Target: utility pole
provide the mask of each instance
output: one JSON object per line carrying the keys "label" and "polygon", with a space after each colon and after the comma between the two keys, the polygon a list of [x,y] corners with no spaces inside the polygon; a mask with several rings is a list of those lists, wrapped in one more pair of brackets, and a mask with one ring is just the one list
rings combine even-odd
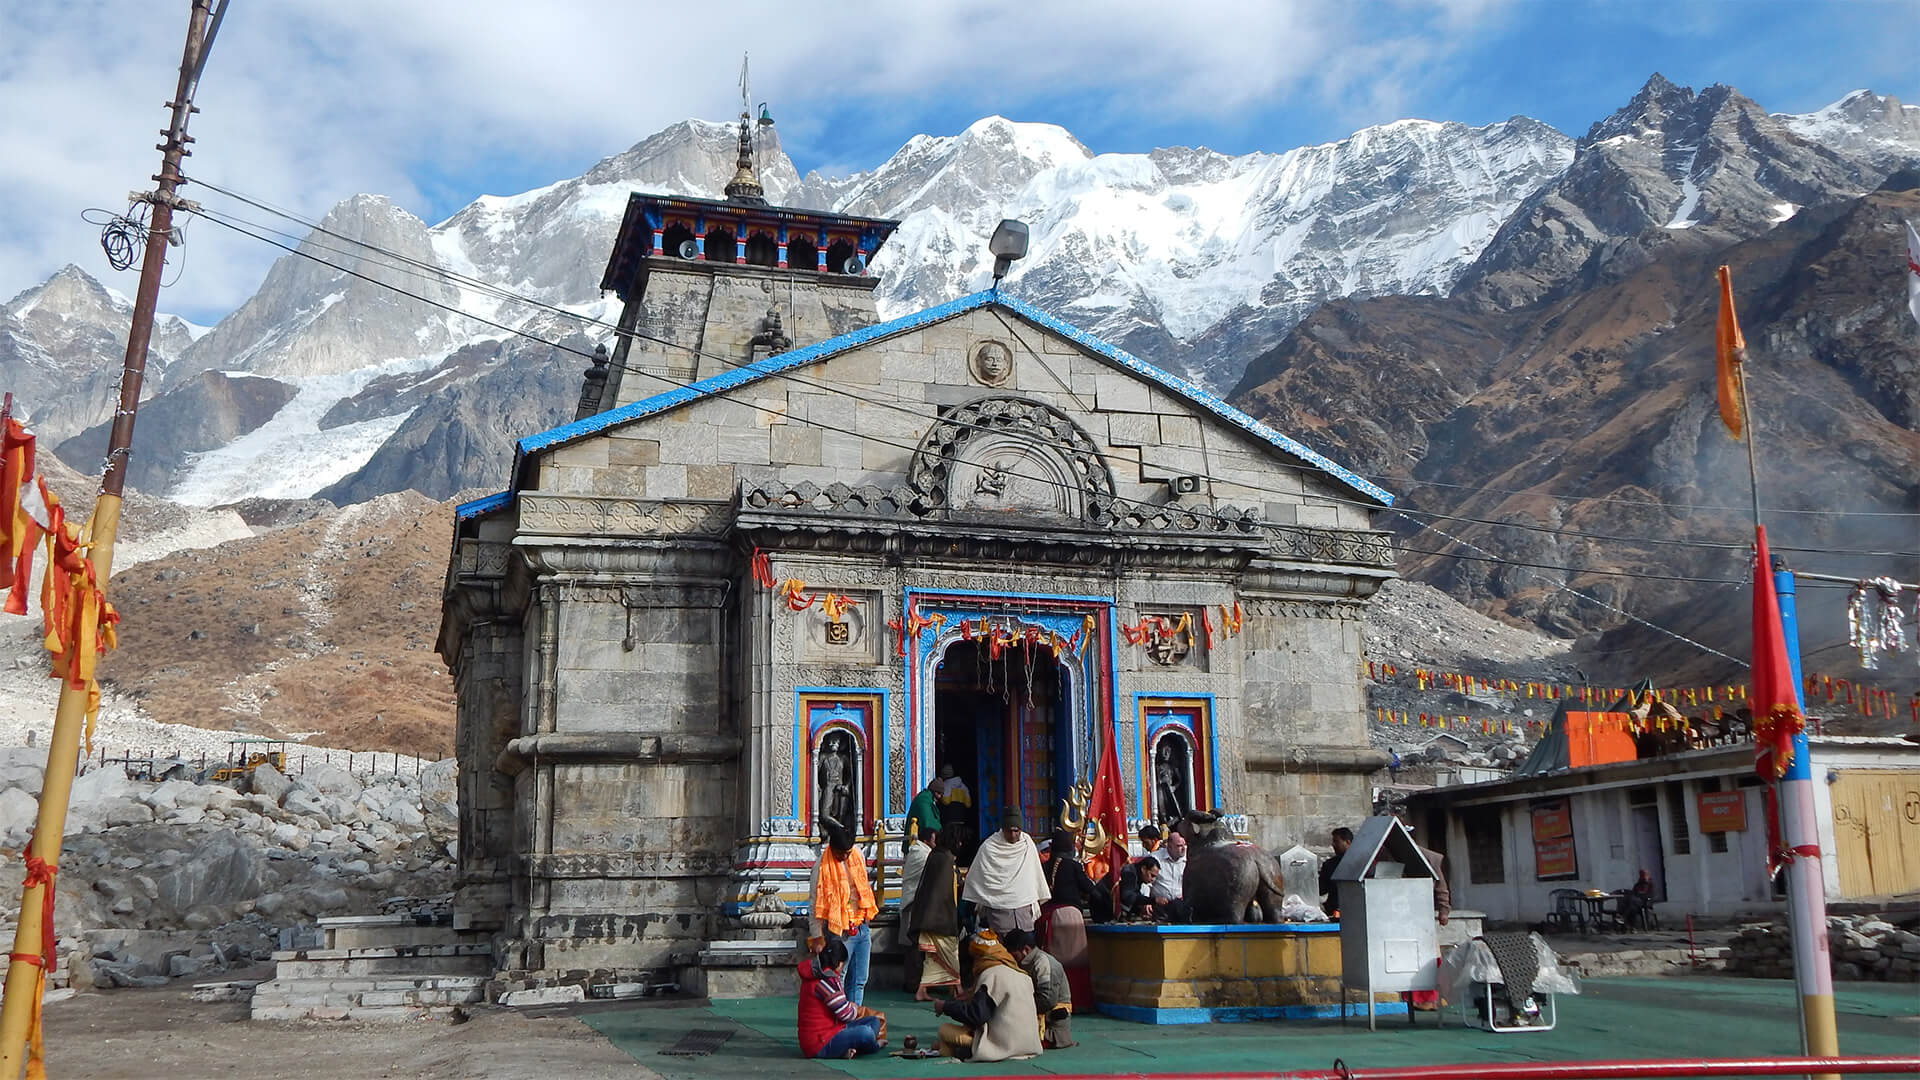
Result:
{"label": "utility pole", "polygon": [[[150,205],[149,229],[123,365],[119,401],[111,427],[103,477],[91,519],[91,561],[103,592],[110,578],[127,465],[167,249],[172,235],[172,213],[181,202],[175,192],[183,181],[180,166],[192,140],[187,134],[193,96],[228,0],[193,0],[176,91],[167,106],[172,116],[158,148],[164,154],[154,190],[133,197]],[[63,678],[34,834],[28,853],[29,867],[0,1008],[0,1080],[16,1080],[27,1066],[29,1033],[37,1042],[39,1009],[44,975],[55,961],[50,924],[51,897],[91,688],[75,689]],[[93,648],[93,642],[76,642],[74,648]]]}

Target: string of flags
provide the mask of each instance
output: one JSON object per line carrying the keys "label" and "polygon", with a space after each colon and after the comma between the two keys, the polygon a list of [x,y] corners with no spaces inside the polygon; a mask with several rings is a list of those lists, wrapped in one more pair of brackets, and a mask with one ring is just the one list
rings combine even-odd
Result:
{"label": "string of flags", "polygon": [[[1442,690],[1477,696],[1507,696],[1514,700],[1570,701],[1599,706],[1610,705],[1632,695],[1652,694],[1655,699],[1679,707],[1702,709],[1718,721],[1730,707],[1736,709],[1747,700],[1748,687],[1740,683],[1637,691],[1627,688],[1582,686],[1488,678],[1462,673],[1416,668],[1409,670],[1414,691]],[[1899,693],[1822,673],[1807,673],[1803,679],[1803,695],[1810,704],[1818,699],[1851,707],[1862,716],[1898,719],[1904,706],[1910,722],[1920,724],[1920,693],[1903,701]],[[1401,669],[1392,663],[1369,662],[1366,666],[1369,681],[1404,686]],[[1456,716],[1449,719],[1465,722],[1469,718]],[[1418,722],[1390,720],[1384,722]]]}
{"label": "string of flags", "polygon": [[1217,605],[1220,615],[1220,623],[1217,630],[1209,607],[1201,607],[1199,614],[1200,635],[1194,633],[1195,620],[1192,611],[1182,613],[1176,621],[1160,615],[1145,615],[1132,625],[1122,624],[1118,630],[1129,645],[1144,646],[1171,641],[1177,645],[1180,636],[1185,635],[1188,650],[1204,643],[1209,650],[1214,646],[1217,634],[1223,639],[1240,635],[1244,626],[1244,613],[1238,601],[1232,605]]}
{"label": "string of flags", "polygon": [[828,620],[838,622],[849,609],[861,603],[845,595],[828,592],[814,594],[806,592],[806,582],[790,578],[776,581],[773,577],[768,556],[757,548],[750,561],[751,574],[757,584],[774,592],[790,611],[801,612],[810,609],[817,601]]}
{"label": "string of flags", "polygon": [[63,679],[68,688],[88,692],[84,736],[89,753],[101,699],[95,673],[98,656],[117,645],[118,614],[107,599],[91,558],[91,520],[78,525],[68,520],[64,507],[35,469],[35,437],[11,412],[10,394],[0,412],[0,589],[6,589],[5,612],[26,615],[34,552],[44,543],[47,562],[40,596],[44,647],[50,655],[50,677]]}

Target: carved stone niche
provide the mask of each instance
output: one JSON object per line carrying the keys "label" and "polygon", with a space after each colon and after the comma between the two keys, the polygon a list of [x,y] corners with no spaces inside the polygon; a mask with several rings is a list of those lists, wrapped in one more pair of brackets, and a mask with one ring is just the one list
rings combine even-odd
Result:
{"label": "carved stone niche", "polygon": [[[1147,622],[1148,638],[1140,647],[1149,668],[1181,670],[1208,671],[1206,633],[1201,622],[1206,613],[1200,608],[1162,607],[1141,609],[1142,620]],[[1180,628],[1183,618],[1188,620],[1186,628]]]}
{"label": "carved stone niche", "polygon": [[829,618],[819,600],[802,612],[792,612],[777,604],[773,613],[776,619],[790,618],[796,621],[796,633],[793,637],[795,656],[776,659],[809,663],[872,666],[882,662],[881,650],[886,637],[880,594],[872,591],[849,591],[825,585],[809,586],[808,592],[823,598],[830,592],[859,602],[840,612],[838,620]]}
{"label": "carved stone niche", "polygon": [[1043,403],[1013,396],[991,395],[962,404],[944,414],[926,433],[909,469],[908,483],[914,494],[914,510],[922,515],[950,513],[976,518],[999,513],[1043,516],[1105,528],[1112,522],[1114,490],[1111,474],[1095,443],[1064,412]]}

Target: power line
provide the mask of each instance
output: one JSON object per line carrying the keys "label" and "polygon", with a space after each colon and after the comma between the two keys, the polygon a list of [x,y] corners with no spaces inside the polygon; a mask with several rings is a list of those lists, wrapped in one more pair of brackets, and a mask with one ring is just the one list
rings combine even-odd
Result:
{"label": "power line", "polygon": [[[308,227],[314,231],[397,260],[405,266],[382,265],[418,277],[435,278],[478,290],[497,299],[532,307],[624,336],[679,350],[737,368],[744,365],[733,358],[717,355],[698,348],[622,327],[551,303],[522,295],[473,277],[345,235],[286,210],[206,181],[195,179],[201,186]],[[1562,538],[1642,545],[1688,547],[1706,550],[1749,551],[1751,543],[1627,536],[1561,529],[1529,522],[1478,517],[1405,507],[1395,507],[1402,515],[1538,532]],[[904,400],[896,398],[891,402],[860,395],[839,387],[830,387],[795,374],[778,372],[771,374],[805,385],[841,393],[856,400],[918,416],[920,411]],[[1775,545],[1776,550],[1799,553],[1815,553],[1839,557],[1920,558],[1920,552],[1888,551],[1864,551]],[[519,333],[515,328],[400,290],[395,290],[492,327]],[[312,242],[308,239],[219,211],[204,211],[294,240],[304,246]],[[1379,509],[1374,503],[1322,494],[1313,497],[1371,510]],[[351,252],[316,244],[319,249],[352,258],[365,259]],[[616,366],[622,370],[651,376],[655,374],[625,364]],[[1474,490],[1465,486],[1415,481],[1419,483]],[[1038,359],[1031,347],[1016,335],[1023,349]],[[683,384],[654,375],[676,388]],[[296,254],[303,254],[298,250],[275,244]],[[1631,500],[1603,499],[1598,501],[1635,502]],[[386,285],[374,279],[366,278],[376,285]],[[1220,481],[1219,477],[1207,476],[1209,481]],[[231,222],[215,220],[232,228]],[[344,272],[354,273],[346,268],[335,266]],[[1490,491],[1501,491],[1506,489],[1476,489]],[[978,427],[960,422],[962,427]],[[1430,526],[1415,521],[1423,529]],[[1662,505],[1649,503],[1635,503],[1639,505]]]}
{"label": "power line", "polygon": [[[1632,499],[1613,496],[1583,496],[1531,490],[1497,488],[1374,474],[1358,474],[1374,481],[1398,485],[1407,484],[1489,493],[1540,497],[1569,502],[1609,502],[1653,508],[1687,510],[1708,510],[1749,513],[1749,508],[1702,504],[1690,504],[1653,500]],[[1920,518],[1920,512],[1815,510],[1764,507],[1765,514],[1793,514],[1826,516]]]}

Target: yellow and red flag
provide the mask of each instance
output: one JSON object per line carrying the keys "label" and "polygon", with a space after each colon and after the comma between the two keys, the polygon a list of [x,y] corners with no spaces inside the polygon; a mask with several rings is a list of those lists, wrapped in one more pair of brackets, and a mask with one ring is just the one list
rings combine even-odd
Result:
{"label": "yellow and red flag", "polygon": [[33,553],[42,532],[23,504],[23,498],[35,490],[35,436],[18,420],[9,414],[0,425],[0,587],[8,590],[4,608],[8,614],[27,614],[27,589],[31,574]]}
{"label": "yellow and red flag", "polygon": [[1719,412],[1731,436],[1737,440],[1743,436],[1744,419],[1738,381],[1743,377],[1738,366],[1744,362],[1745,342],[1736,317],[1729,267],[1722,265],[1716,270],[1720,287],[1720,298],[1716,334],[1716,382]]}
{"label": "yellow and red flag", "polygon": [[1756,774],[1771,782],[1785,773],[1792,759],[1795,737],[1803,725],[1781,621],[1764,526],[1756,526],[1756,555],[1753,601],[1751,687],[1749,704],[1756,757]]}

